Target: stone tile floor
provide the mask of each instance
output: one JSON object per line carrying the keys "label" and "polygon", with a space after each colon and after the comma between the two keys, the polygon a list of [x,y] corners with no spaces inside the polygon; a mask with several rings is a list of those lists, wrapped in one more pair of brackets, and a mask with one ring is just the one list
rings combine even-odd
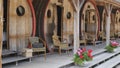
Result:
{"label": "stone tile floor", "polygon": [[[33,57],[32,60],[32,62],[24,61],[23,61],[17,64],[19,65],[17,67],[14,63],[3,65],[3,68],[59,68],[61,66],[68,64],[72,62],[73,54],[72,50],[70,53],[70,55],[66,54],[67,53],[62,53],[62,55],[60,55],[57,53],[48,54],[47,57],[46,61],[45,59],[44,61],[44,57],[42,56]],[[103,43],[98,44],[95,46],[91,45],[87,45],[86,48],[89,49],[93,49],[93,51],[97,51],[99,49],[103,49],[105,46],[105,42],[101,42]],[[120,43],[120,39],[115,40]],[[81,45],[81,47],[84,47],[84,45]]]}

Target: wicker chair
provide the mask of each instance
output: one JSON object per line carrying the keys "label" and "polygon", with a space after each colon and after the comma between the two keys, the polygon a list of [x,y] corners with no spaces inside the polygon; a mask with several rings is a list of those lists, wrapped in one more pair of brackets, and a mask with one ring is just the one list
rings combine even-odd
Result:
{"label": "wicker chair", "polygon": [[104,32],[102,30],[101,32],[100,30],[99,35],[102,39],[102,40],[106,40],[106,37]]}
{"label": "wicker chair", "polygon": [[86,47],[87,42],[86,37],[86,33],[84,31],[80,37],[80,41],[79,41],[81,45],[83,43]]}
{"label": "wicker chair", "polygon": [[[42,39],[39,37],[29,37],[29,41],[31,46],[32,46],[33,52],[44,52],[44,56],[46,60],[46,42]],[[40,41],[41,41],[41,42],[40,43]]]}
{"label": "wicker chair", "polygon": [[60,56],[61,54],[61,50],[66,50],[69,54],[69,50],[73,48],[71,46],[70,48],[68,44],[66,40],[66,42],[60,42],[59,37],[57,35],[53,35],[52,38],[54,47],[57,48],[58,48]]}
{"label": "wicker chair", "polygon": [[93,43],[94,47],[96,45],[95,41],[96,43],[96,35],[88,33],[86,33],[87,44],[88,43]]}
{"label": "wicker chair", "polygon": [[117,33],[118,37],[120,37],[120,32]]}

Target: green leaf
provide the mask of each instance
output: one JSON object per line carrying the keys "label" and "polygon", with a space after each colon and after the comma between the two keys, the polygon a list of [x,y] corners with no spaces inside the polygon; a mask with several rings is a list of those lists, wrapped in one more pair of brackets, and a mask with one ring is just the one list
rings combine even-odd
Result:
{"label": "green leaf", "polygon": [[109,45],[110,46],[106,46],[105,49],[109,52],[113,52],[114,48],[113,47]]}
{"label": "green leaf", "polygon": [[78,62],[78,65],[82,65],[83,63],[82,59],[81,61],[80,59]]}

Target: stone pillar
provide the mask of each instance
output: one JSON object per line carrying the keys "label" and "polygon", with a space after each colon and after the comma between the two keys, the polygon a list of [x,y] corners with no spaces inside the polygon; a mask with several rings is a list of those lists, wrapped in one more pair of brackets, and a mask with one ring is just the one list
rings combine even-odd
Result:
{"label": "stone pillar", "polygon": [[109,45],[110,41],[110,28],[111,18],[111,14],[112,6],[109,4],[107,4],[106,7],[107,7],[107,11],[108,15],[106,19],[107,23],[106,24],[106,46]]}
{"label": "stone pillar", "polygon": [[74,55],[79,47],[79,11],[78,11],[74,13],[74,17],[75,15],[74,20]]}
{"label": "stone pillar", "polygon": [[76,11],[74,13],[74,55],[76,53],[78,48],[79,48],[80,44],[79,43],[79,28],[80,26],[79,25],[80,21],[79,20],[80,16],[78,15],[81,13],[79,13],[85,1],[86,0],[80,0],[82,1],[77,0],[77,2],[76,4],[75,2],[76,0],[72,0],[74,6]]}

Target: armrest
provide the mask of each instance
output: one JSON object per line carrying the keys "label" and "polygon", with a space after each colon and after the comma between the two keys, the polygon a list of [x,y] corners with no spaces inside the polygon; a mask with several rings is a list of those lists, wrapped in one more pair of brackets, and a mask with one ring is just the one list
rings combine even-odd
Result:
{"label": "armrest", "polygon": [[45,48],[47,44],[46,43],[40,36],[39,38],[42,42],[44,46]]}
{"label": "armrest", "polygon": [[63,39],[63,43],[68,43],[68,40],[67,39]]}

